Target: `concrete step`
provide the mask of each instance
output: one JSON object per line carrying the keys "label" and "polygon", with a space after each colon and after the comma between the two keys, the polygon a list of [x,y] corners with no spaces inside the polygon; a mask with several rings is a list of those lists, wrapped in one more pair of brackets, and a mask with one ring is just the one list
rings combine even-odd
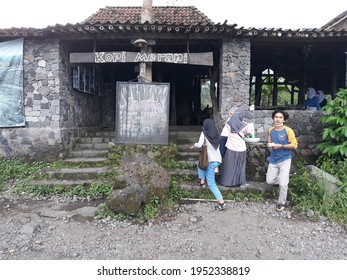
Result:
{"label": "concrete step", "polygon": [[91,149],[100,150],[108,150],[109,146],[109,143],[78,143],[76,146],[76,150],[93,150]]}
{"label": "concrete step", "polygon": [[111,180],[99,180],[91,179],[87,180],[88,179],[84,180],[33,180],[27,183],[28,186],[36,186],[57,187],[70,187],[83,186],[88,187],[92,184],[109,185],[113,185],[113,181]]}
{"label": "concrete step", "polygon": [[109,158],[105,157],[88,157],[90,158],[82,157],[77,157],[73,158],[68,158],[63,160],[63,162],[72,163],[77,163],[75,164],[82,163],[102,163],[102,162],[107,160]]}
{"label": "concrete step", "polygon": [[82,179],[84,180],[87,179],[97,179],[99,175],[111,173],[113,172],[113,168],[109,167],[100,167],[98,168],[92,167],[88,168],[64,168],[55,170],[51,170],[47,172],[48,178],[51,179],[77,180]]}
{"label": "concrete step", "polygon": [[[263,193],[269,191],[276,189],[276,187],[271,185],[269,185],[264,182],[248,181],[247,184],[250,185],[246,188],[234,187],[226,187],[222,185],[217,182],[217,185],[221,192],[229,192],[227,191],[236,192],[255,191]],[[198,185],[199,181],[197,180],[194,182],[184,181],[179,183],[180,188],[188,190],[198,190],[202,188]]]}
{"label": "concrete step", "polygon": [[109,150],[95,150],[91,149],[93,150],[77,150],[71,151],[70,156],[73,158],[78,158],[80,157],[89,158],[106,157],[108,156]]}

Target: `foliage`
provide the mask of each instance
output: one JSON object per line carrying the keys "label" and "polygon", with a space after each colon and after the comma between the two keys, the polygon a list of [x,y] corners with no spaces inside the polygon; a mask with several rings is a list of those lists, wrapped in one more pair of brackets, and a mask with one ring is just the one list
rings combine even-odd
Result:
{"label": "foliage", "polygon": [[[285,83],[286,82],[285,78],[281,77],[276,78],[277,82],[277,104],[272,104],[273,100],[275,80],[273,72],[270,68],[263,71],[262,81],[263,81],[261,89],[261,98],[260,105],[268,107],[273,105],[275,106],[292,105],[296,105],[298,102],[298,95],[294,94],[293,102],[292,99],[292,94],[293,88],[297,93],[298,89],[297,88]],[[255,104],[255,85],[252,85],[250,99],[250,104]]]}
{"label": "foliage", "polygon": [[15,192],[24,196],[32,196],[45,197],[50,196],[59,195],[67,197],[72,197],[76,196],[89,197],[94,199],[101,198],[106,198],[112,191],[113,186],[109,185],[91,184],[90,188],[82,185],[76,186],[29,186],[24,183],[20,183]]}
{"label": "foliage", "polygon": [[322,108],[324,114],[321,118],[321,121],[325,127],[322,136],[323,142],[317,145],[318,149],[320,149],[324,155],[328,157],[337,161],[343,161],[347,156],[347,89],[340,89],[336,95],[336,98],[328,101],[327,105]]}
{"label": "foliage", "polygon": [[0,190],[4,189],[4,184],[9,181],[14,180],[22,180],[31,178],[34,174],[38,173],[44,169],[47,165],[41,162],[26,162],[21,159],[0,159]]}
{"label": "foliage", "polygon": [[160,201],[158,197],[154,195],[153,195],[150,200],[150,203],[147,203],[144,209],[144,215],[146,220],[150,220],[157,216],[157,215],[160,211],[159,207]]}
{"label": "foliage", "polygon": [[338,161],[324,156],[322,156],[318,159],[317,163],[323,171],[324,171],[332,175],[338,179],[342,182],[342,188],[347,189],[347,162],[346,160],[342,160]]}
{"label": "foliage", "polygon": [[305,171],[304,164],[301,165],[298,165],[298,169],[295,175],[291,177],[290,186],[288,190],[290,200],[293,205],[293,209],[296,211],[303,212],[310,210],[314,211],[316,217],[319,216],[327,216],[330,220],[347,224],[347,188],[342,188],[341,191],[335,192],[334,195],[329,195],[324,187],[317,182],[312,180]]}

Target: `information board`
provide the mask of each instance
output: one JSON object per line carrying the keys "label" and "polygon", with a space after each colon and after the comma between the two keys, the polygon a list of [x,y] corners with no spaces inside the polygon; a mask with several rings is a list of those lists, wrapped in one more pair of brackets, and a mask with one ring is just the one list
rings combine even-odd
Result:
{"label": "information board", "polygon": [[141,144],[154,144],[167,145],[168,143],[169,117],[169,103],[170,87],[168,83],[150,83],[128,82],[117,82],[116,93],[116,143]]}

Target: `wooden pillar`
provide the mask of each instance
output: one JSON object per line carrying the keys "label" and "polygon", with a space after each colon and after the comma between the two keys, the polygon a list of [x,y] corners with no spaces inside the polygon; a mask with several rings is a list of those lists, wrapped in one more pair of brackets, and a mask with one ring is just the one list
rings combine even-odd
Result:
{"label": "wooden pillar", "polygon": [[303,105],[306,97],[305,98],[306,93],[307,83],[307,65],[308,51],[308,47],[306,46],[304,46],[302,52],[300,70],[300,87],[298,97],[298,103],[299,105]]}
{"label": "wooden pillar", "polygon": [[262,78],[262,74],[263,73],[259,72],[256,74],[255,91],[255,106],[260,106],[261,97],[262,89],[262,83],[263,85]]}
{"label": "wooden pillar", "polygon": [[[141,23],[150,22],[152,22],[152,0],[143,0],[143,3],[141,13]],[[141,63],[140,64],[140,78],[144,78],[144,82],[152,81],[152,63],[148,62],[147,63],[143,62]],[[151,53],[151,47],[150,47],[146,45],[145,47],[141,48],[141,53]]]}
{"label": "wooden pillar", "polygon": [[331,92],[332,90],[331,95],[332,99],[335,99],[337,90],[337,83],[338,67],[337,58],[338,52],[337,48],[333,48],[336,50],[333,53],[332,69],[331,74],[332,76]]}

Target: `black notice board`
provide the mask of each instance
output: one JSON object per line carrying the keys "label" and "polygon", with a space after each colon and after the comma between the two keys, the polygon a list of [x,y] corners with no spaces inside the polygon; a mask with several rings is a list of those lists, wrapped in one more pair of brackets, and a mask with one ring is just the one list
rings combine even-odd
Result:
{"label": "black notice board", "polygon": [[170,85],[167,83],[150,83],[128,82],[117,82],[116,91],[116,143],[141,144],[155,144],[168,145],[169,116]]}

